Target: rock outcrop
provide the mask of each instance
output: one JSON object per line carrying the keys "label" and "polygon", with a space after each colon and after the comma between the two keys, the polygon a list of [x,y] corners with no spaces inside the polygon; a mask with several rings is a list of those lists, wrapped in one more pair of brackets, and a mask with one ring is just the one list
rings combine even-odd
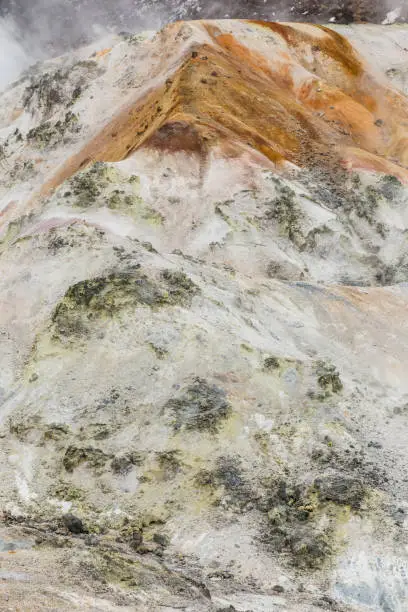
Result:
{"label": "rock outcrop", "polygon": [[34,67],[1,95],[0,120],[0,409],[1,609],[254,611],[273,610],[405,610],[408,595],[407,482],[408,383],[406,373],[408,338],[408,109],[407,26],[334,27],[246,21],[175,22],[157,33],[116,36]]}

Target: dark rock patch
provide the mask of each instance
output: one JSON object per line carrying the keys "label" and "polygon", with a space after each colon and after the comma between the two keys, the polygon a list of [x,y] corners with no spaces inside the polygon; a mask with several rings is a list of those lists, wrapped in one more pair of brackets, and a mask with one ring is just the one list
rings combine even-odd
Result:
{"label": "dark rock patch", "polygon": [[111,463],[111,469],[115,474],[126,475],[134,466],[139,465],[143,462],[143,457],[139,454],[141,453],[133,452],[129,453],[115,457]]}
{"label": "dark rock patch", "polygon": [[72,514],[68,513],[68,514],[63,515],[63,523],[70,533],[77,534],[87,533],[87,530],[83,523],[81,519],[76,516]]}
{"label": "dark rock patch", "polygon": [[225,391],[218,387],[201,378],[196,378],[181,397],[170,399],[164,407],[164,411],[171,414],[173,427],[177,431],[183,428],[189,430],[208,431],[212,433],[216,433],[220,425],[231,413],[231,406],[227,400]]}
{"label": "dark rock patch", "polygon": [[317,380],[319,387],[323,390],[325,395],[329,395],[333,393],[338,394],[343,390],[343,384],[341,380],[340,375],[335,366],[331,364],[321,361],[316,362],[316,372]]}
{"label": "dark rock patch", "polygon": [[254,508],[256,504],[257,497],[242,468],[240,460],[238,458],[227,456],[222,456],[217,459],[215,468],[211,470],[202,470],[195,475],[195,485],[200,488],[208,488],[219,495],[215,495],[214,502],[216,505],[225,509],[230,509],[240,513],[248,511]]}
{"label": "dark rock patch", "polygon": [[359,509],[366,493],[365,487],[360,479],[350,476],[339,474],[329,475],[320,477],[315,480],[315,487],[319,492],[321,499],[334,502],[338,504],[351,506],[355,510]]}
{"label": "dark rock patch", "polygon": [[96,469],[100,469],[104,467],[106,463],[112,456],[105,454],[102,450],[91,447],[78,447],[70,444],[65,453],[63,459],[63,466],[67,472],[71,472],[85,462],[90,467]]}

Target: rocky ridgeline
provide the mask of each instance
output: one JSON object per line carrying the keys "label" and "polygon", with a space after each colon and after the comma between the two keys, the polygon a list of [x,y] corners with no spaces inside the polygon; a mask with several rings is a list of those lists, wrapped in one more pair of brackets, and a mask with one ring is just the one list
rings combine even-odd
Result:
{"label": "rocky ridgeline", "polygon": [[389,29],[391,39],[374,27],[338,28],[229,21],[175,24],[156,34],[120,35],[36,66],[1,95],[0,126],[2,173],[0,179],[0,469],[2,474],[0,541],[0,608],[36,610],[184,610],[218,612],[278,610],[405,611],[407,596],[407,439],[408,175],[408,112],[404,26]]}

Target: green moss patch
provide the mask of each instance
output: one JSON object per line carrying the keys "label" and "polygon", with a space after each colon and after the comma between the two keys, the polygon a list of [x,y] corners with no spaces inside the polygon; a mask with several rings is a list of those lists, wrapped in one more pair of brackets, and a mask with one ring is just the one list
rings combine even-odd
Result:
{"label": "green moss patch", "polygon": [[360,509],[366,493],[362,480],[360,478],[341,474],[331,474],[320,477],[315,480],[315,486],[322,500],[329,501],[342,505],[347,505],[356,510]]}
{"label": "green moss patch", "polygon": [[271,485],[266,495],[259,503],[259,509],[267,515],[267,523],[261,535],[261,539],[273,553],[283,553],[292,565],[305,570],[316,570],[322,568],[337,550],[338,546],[336,532],[338,523],[350,510],[350,506],[357,509],[356,500],[362,501],[362,489],[353,484],[353,494],[347,495],[347,481],[342,482],[325,477],[318,480],[312,485],[294,484],[289,480],[278,480]]}
{"label": "green moss patch", "polygon": [[51,496],[64,501],[78,502],[82,502],[85,498],[85,494],[82,490],[75,486],[69,483],[61,482],[56,485],[51,489],[50,494]]}
{"label": "green moss patch", "polygon": [[142,306],[156,308],[176,305],[186,307],[190,306],[192,298],[199,292],[198,288],[184,273],[166,270],[161,273],[160,280],[150,279],[139,271],[133,272],[121,272],[82,281],[70,287],[61,301],[56,307],[52,316],[55,336],[83,336],[88,334],[91,322],[104,317],[112,317],[127,308],[133,308]]}
{"label": "green moss patch", "polygon": [[74,205],[81,208],[86,208],[93,205],[102,194],[103,190],[118,180],[118,176],[115,170],[103,162],[97,162],[83,171],[78,173],[70,179],[69,184],[71,192],[65,192],[67,196],[72,194],[76,197]]}
{"label": "green moss patch", "polygon": [[144,459],[142,454],[137,452],[130,452],[125,454],[115,457],[112,461],[110,465],[113,472],[118,475],[125,475],[132,470],[134,466],[142,465]]}
{"label": "green moss patch", "polygon": [[91,447],[81,447],[70,445],[65,452],[63,459],[63,466],[67,472],[73,472],[74,469],[85,463],[90,467],[96,469],[104,468],[108,460],[112,458],[110,455],[105,454],[102,450]]}
{"label": "green moss patch", "polygon": [[323,361],[318,361],[316,364],[316,368],[315,370],[319,387],[323,390],[325,395],[328,396],[333,393],[338,394],[343,390],[343,384],[341,380],[340,375],[335,366],[331,364],[327,363]]}
{"label": "green moss patch", "polygon": [[71,112],[66,112],[63,122],[60,120],[54,123],[49,121],[43,123],[29,131],[27,135],[28,142],[41,149],[52,148],[64,141],[68,135],[72,135],[77,133],[81,130],[77,115]]}
{"label": "green moss patch", "polygon": [[43,438],[44,442],[55,441],[53,442],[58,442],[66,438],[69,433],[69,427],[65,425],[61,424],[52,424],[44,431]]}
{"label": "green moss patch", "polygon": [[325,206],[327,206],[354,223],[356,219],[364,220],[375,227],[380,234],[384,232],[382,224],[376,224],[376,217],[379,205],[383,198],[393,200],[400,194],[402,186],[397,178],[390,176],[384,177],[380,182],[373,185],[364,186],[358,174],[351,174],[347,171],[339,169],[333,171],[333,169],[327,170],[320,168],[312,173],[308,182],[308,187],[314,199]]}
{"label": "green moss patch", "polygon": [[182,465],[180,458],[180,451],[174,450],[164,451],[156,453],[156,456],[163,480],[170,480],[176,477],[179,472],[181,471]]}
{"label": "green moss patch", "polygon": [[379,188],[379,190],[386,199],[390,201],[397,199],[401,194],[403,190],[403,185],[397,177],[391,175],[387,175],[382,178]]}
{"label": "green moss patch", "polygon": [[41,74],[35,74],[31,76],[29,85],[26,88],[23,95],[23,107],[32,112],[40,111],[44,118],[48,118],[59,109],[73,105],[80,97],[88,85],[90,78],[95,77],[102,73],[103,71],[96,61],[86,61],[80,61],[65,69],[63,68]]}
{"label": "green moss patch", "polygon": [[301,229],[300,221],[302,217],[302,212],[296,200],[296,193],[290,188],[284,185],[279,179],[275,178],[274,180],[278,196],[271,201],[266,203],[267,210],[264,216],[268,220],[276,221],[279,226],[280,234],[286,237],[290,240],[297,246],[301,246],[303,242],[303,235]]}
{"label": "green moss patch", "polygon": [[195,485],[200,488],[209,489],[213,491],[215,495],[214,504],[234,511],[243,512],[248,509],[248,506],[252,506],[256,496],[246,478],[240,461],[238,458],[230,456],[222,456],[217,459],[214,469],[210,470],[202,470],[195,475]]}
{"label": "green moss patch", "polygon": [[269,356],[271,357],[267,357],[264,361],[264,370],[267,371],[272,372],[280,369],[280,362],[278,358],[277,357]]}

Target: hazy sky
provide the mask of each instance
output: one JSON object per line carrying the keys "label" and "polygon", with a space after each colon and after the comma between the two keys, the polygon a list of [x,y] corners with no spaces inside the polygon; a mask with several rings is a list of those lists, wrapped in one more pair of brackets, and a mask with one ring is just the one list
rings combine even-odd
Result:
{"label": "hazy sky", "polygon": [[21,71],[32,62],[25,52],[19,42],[17,42],[15,28],[12,21],[4,19],[0,21],[0,89],[2,89],[16,78]]}

